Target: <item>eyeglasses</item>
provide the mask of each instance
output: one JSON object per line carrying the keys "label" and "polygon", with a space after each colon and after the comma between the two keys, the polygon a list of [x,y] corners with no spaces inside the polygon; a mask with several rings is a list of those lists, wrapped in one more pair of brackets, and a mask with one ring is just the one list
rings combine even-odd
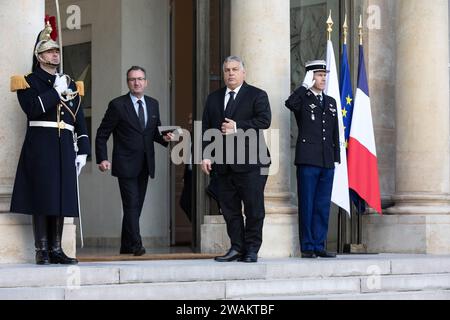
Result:
{"label": "eyeglasses", "polygon": [[146,80],[146,78],[140,77],[138,78],[128,78],[127,80],[130,82],[135,82],[137,81],[141,82]]}

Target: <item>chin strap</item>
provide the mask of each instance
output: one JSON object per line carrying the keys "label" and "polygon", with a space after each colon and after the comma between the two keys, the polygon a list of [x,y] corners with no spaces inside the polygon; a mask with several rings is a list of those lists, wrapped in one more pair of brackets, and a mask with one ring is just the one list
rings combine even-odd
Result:
{"label": "chin strap", "polygon": [[38,54],[37,57],[38,62],[39,62],[47,66],[52,67],[56,67],[56,68],[60,67],[60,64],[54,64],[48,61],[46,61],[42,58],[40,54]]}

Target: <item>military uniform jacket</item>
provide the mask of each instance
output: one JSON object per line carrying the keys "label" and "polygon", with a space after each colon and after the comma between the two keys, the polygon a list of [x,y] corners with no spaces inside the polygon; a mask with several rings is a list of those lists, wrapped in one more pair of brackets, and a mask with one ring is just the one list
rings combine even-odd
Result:
{"label": "military uniform jacket", "polygon": [[293,93],[285,103],[286,107],[294,113],[298,127],[299,132],[296,147],[295,165],[308,165],[331,169],[335,167],[335,163],[340,163],[340,151],[337,102],[333,98],[323,94],[323,107],[321,107],[318,99],[312,92],[304,87],[300,87]]}
{"label": "military uniform jacket", "polygon": [[[80,103],[80,97],[78,96],[70,102],[64,102],[68,108],[62,107],[60,119],[67,124],[74,126],[79,141],[74,141],[74,134],[66,129],[60,130],[60,137],[58,128],[36,127],[29,127],[30,121],[56,122],[60,98],[57,92],[53,87],[55,79],[54,75],[49,74],[38,67],[36,71],[25,77],[30,88],[17,91],[18,98],[20,105],[27,117],[27,129],[24,143],[22,149],[17,171],[12,198],[11,212],[33,215],[45,215],[71,217],[78,217],[77,182],[75,160],[77,154],[75,149],[77,145],[78,154],[90,155],[90,146],[85,118]],[[69,87],[76,92],[76,85],[72,82]]]}

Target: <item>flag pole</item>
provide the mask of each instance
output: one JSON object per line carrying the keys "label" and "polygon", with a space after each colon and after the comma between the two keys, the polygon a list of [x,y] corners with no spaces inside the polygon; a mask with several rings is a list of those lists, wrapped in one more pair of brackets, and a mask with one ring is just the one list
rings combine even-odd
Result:
{"label": "flag pole", "polygon": [[360,20],[358,30],[359,28],[359,36],[360,44],[362,47],[363,43],[363,28],[362,19],[362,15],[360,15]]}
{"label": "flag pole", "polygon": [[[348,196],[348,176],[347,169],[346,152],[343,143],[340,143],[341,164],[337,166],[333,182],[332,202],[338,206],[338,242],[338,248],[340,252],[343,252],[342,248],[345,240],[343,231],[345,228],[346,219],[341,216],[346,212],[351,212]],[[327,26],[327,63],[330,73],[327,77],[327,87],[325,91],[326,94],[336,99],[337,105],[339,110],[338,114],[339,132],[339,140],[344,142],[345,138],[341,106],[342,97],[341,96],[338,76],[335,59],[335,54],[332,41],[332,35],[334,23],[332,17],[332,12],[330,9],[330,13],[326,22]]]}
{"label": "flag pole", "polygon": [[333,28],[334,23],[332,19],[332,12],[330,9],[330,12],[327,22],[326,22],[328,26],[327,30],[328,34],[328,41],[331,41],[331,35],[333,30],[332,26]]}
{"label": "flag pole", "polygon": [[[344,228],[344,224],[346,224],[346,218],[347,214],[341,209],[343,208],[339,208],[338,221],[338,252],[340,253],[344,253],[344,245],[346,240],[344,238],[344,230],[347,228]],[[348,26],[347,23],[347,14],[345,14],[345,19],[343,27],[343,40],[345,46],[347,43]],[[351,207],[350,206],[350,211],[351,211]],[[350,213],[351,216],[351,212]]]}
{"label": "flag pole", "polygon": [[345,14],[345,18],[343,26],[343,41],[344,45],[347,45],[348,28],[347,18],[347,14]]}
{"label": "flag pole", "polygon": [[[363,214],[361,208],[361,204],[359,200],[358,204],[358,208],[357,227],[357,243],[358,245],[362,244],[362,222],[361,215]],[[363,32],[362,15],[360,15],[360,19],[358,28],[359,32],[358,31],[359,35],[360,46],[363,46],[363,37],[364,33]]]}
{"label": "flag pole", "polygon": [[[327,31],[327,40],[330,41],[331,41],[331,36],[333,29],[332,29],[334,22],[333,24],[332,15],[332,10],[330,10],[330,13],[328,18],[326,22],[327,26],[328,26]],[[339,240],[339,224],[338,227],[338,246],[337,251],[339,252],[340,241]],[[338,217],[340,217],[341,211],[340,207],[338,210]]]}

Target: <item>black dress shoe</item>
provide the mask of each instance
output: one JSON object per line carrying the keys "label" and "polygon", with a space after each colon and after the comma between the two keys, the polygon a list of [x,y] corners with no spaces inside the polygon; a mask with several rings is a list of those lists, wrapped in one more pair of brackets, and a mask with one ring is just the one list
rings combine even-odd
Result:
{"label": "black dress shoe", "polygon": [[323,258],[336,258],[336,254],[334,253],[329,252],[325,251],[315,251],[315,255],[318,257]]}
{"label": "black dress shoe", "polygon": [[256,263],[258,260],[257,254],[255,253],[247,253],[241,261],[247,263]]}
{"label": "black dress shoe", "polygon": [[233,249],[230,249],[227,254],[226,254],[223,256],[219,256],[214,258],[215,261],[220,262],[230,262],[234,261],[239,260],[242,258],[242,254],[239,252]]}
{"label": "black dress shoe", "polygon": [[302,252],[301,256],[303,257],[301,258],[309,259],[313,259],[317,258],[316,254],[312,251],[304,251],[306,252]]}
{"label": "black dress shoe", "polygon": [[50,250],[49,254],[50,262],[51,264],[55,264],[72,265],[78,264],[78,260],[74,258],[71,258],[65,255],[66,254],[60,249],[57,250]]}
{"label": "black dress shoe", "polygon": [[134,250],[130,249],[120,249],[120,253],[121,255],[124,254],[133,254],[134,252]]}
{"label": "black dress shoe", "polygon": [[134,250],[133,255],[136,256],[143,256],[146,252],[145,248],[144,247],[140,247],[140,248]]}
{"label": "black dress shoe", "polygon": [[48,250],[36,250],[36,254],[35,259],[37,265],[50,265],[50,261],[49,254]]}

